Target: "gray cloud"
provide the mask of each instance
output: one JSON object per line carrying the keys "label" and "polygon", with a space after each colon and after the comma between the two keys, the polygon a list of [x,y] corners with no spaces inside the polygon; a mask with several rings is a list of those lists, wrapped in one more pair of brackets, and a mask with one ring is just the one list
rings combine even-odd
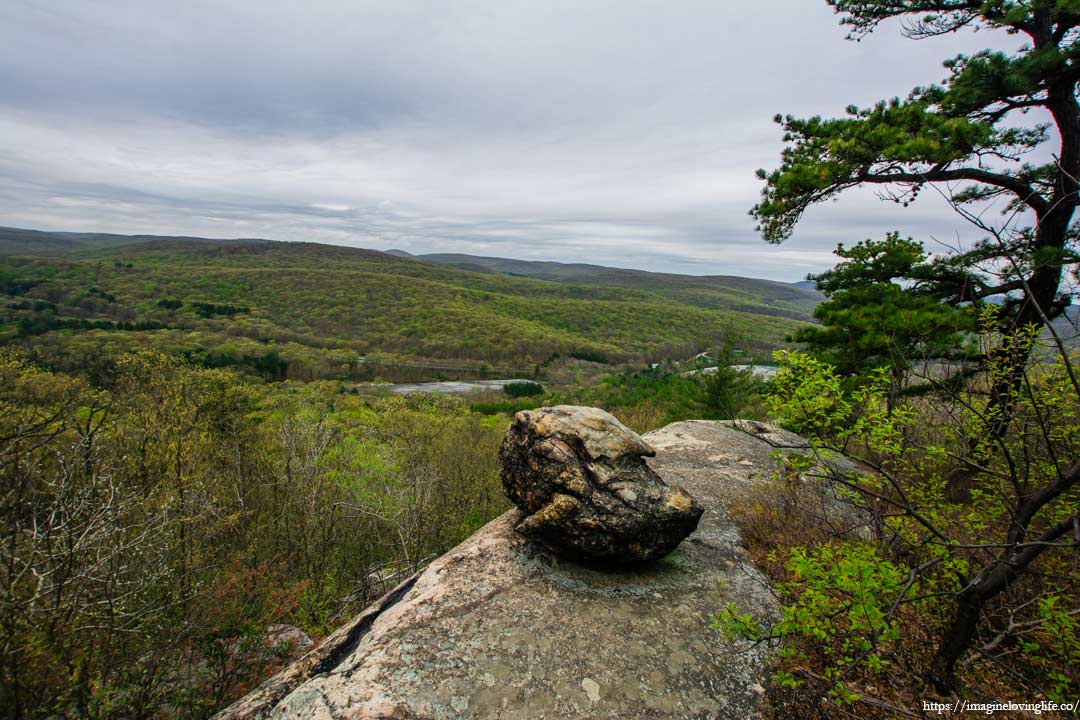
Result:
{"label": "gray cloud", "polygon": [[942,59],[990,43],[1012,43],[987,34],[914,43],[888,27],[861,43],[848,43],[824,1],[768,0],[739,6],[707,1],[480,2],[234,1],[9,0],[0,6],[0,224],[40,228],[308,240],[417,252],[459,252],[606,264],[700,274],[737,274],[791,280],[832,265],[831,248],[896,228],[923,239],[956,237],[963,224],[932,196],[906,211],[861,192],[809,213],[793,239],[779,248],[762,243],[746,213],[760,190],[753,169],[776,165],[782,145],[770,117],[777,112],[836,115],[849,103],[867,104],[943,78]]}

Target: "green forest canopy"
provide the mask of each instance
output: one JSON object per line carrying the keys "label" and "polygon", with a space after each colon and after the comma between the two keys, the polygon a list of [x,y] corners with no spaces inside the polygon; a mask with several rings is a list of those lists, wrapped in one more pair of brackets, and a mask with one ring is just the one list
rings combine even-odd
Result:
{"label": "green forest canopy", "polygon": [[720,278],[666,295],[661,281],[648,288],[567,284],[490,272],[472,272],[359,249],[304,243],[135,238],[123,245],[114,237],[50,243],[47,236],[33,256],[11,230],[0,233],[0,253],[14,251],[0,262],[0,290],[10,297],[0,312],[0,338],[26,346],[58,368],[85,368],[103,353],[110,355],[138,348],[152,348],[221,365],[232,360],[255,367],[267,377],[368,379],[396,363],[430,363],[436,371],[471,368],[530,370],[555,355],[585,354],[618,362],[695,354],[730,328],[741,331],[751,349],[765,355],[809,319],[817,294],[779,283],[742,279],[734,286]]}

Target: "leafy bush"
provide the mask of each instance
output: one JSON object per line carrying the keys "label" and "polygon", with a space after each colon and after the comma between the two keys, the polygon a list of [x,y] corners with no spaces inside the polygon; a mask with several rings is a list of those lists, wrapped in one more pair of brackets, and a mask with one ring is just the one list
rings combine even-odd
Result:
{"label": "leafy bush", "polygon": [[[714,621],[725,633],[753,639],[782,638],[786,645],[775,673],[779,708],[813,707],[823,694],[844,705],[863,701],[859,686],[880,687],[875,707],[903,707],[929,692],[948,692],[964,683],[990,696],[1019,688],[1061,701],[1080,688],[1074,604],[1066,610],[1060,598],[1075,597],[1080,584],[1072,538],[1080,499],[1080,393],[1065,359],[1029,366],[1021,382],[1025,393],[1012,404],[1004,437],[995,437],[990,429],[1003,420],[978,382],[957,393],[892,400],[890,368],[875,370],[863,383],[847,388],[830,365],[794,351],[782,354],[783,365],[766,395],[776,418],[811,439],[811,451],[788,457],[788,468],[733,509],[755,556],[781,591],[783,620],[766,628],[754,627],[737,608],[727,607]],[[841,522],[808,513],[806,500],[827,491],[854,504],[856,520]],[[860,461],[861,471],[836,460],[839,455]]]}
{"label": "leafy bush", "polygon": [[217,315],[228,316],[250,312],[250,308],[228,304],[221,304],[206,302],[193,302],[192,307],[198,316],[204,318],[209,318]]}
{"label": "leafy bush", "polygon": [[609,356],[605,353],[593,350],[576,350],[569,353],[569,357],[580,360],[604,364],[608,364],[610,360]]}
{"label": "leafy bush", "polygon": [[[826,668],[821,677],[825,684],[825,692],[838,704],[850,704],[859,697],[841,681],[856,664],[870,674],[880,674],[890,661],[886,658],[891,644],[899,638],[899,622],[894,613],[895,607],[916,592],[914,585],[904,581],[908,574],[904,569],[881,557],[879,549],[872,544],[833,542],[810,548],[793,547],[784,563],[789,579],[777,588],[782,603],[780,620],[765,632],[749,614],[741,614],[733,603],[713,619],[713,627],[728,636],[739,636],[760,642],[776,639],[797,639],[803,642],[788,642],[779,652],[780,667],[773,674],[773,681],[783,688],[798,688],[807,676],[796,677],[790,668],[803,667],[810,663]],[[809,657],[808,648],[812,648],[816,657]]]}
{"label": "leafy bush", "polygon": [[286,657],[261,648],[267,625],[283,621],[322,636],[433,557],[452,547],[507,507],[498,478],[497,450],[505,422],[472,413],[454,398],[393,398],[373,403],[339,392],[337,383],[261,385],[225,369],[202,367],[157,353],[122,355],[97,389],[79,378],[38,368],[22,356],[0,350],[0,487],[0,633],[7,649],[0,656],[0,716],[205,718],[255,684]]}
{"label": "leafy bush", "polygon": [[539,407],[542,402],[541,398],[536,399],[519,399],[510,401],[492,402],[475,402],[470,405],[470,408],[473,412],[488,416],[495,415],[513,415],[522,410],[530,410]]}
{"label": "leafy bush", "polygon": [[87,292],[88,295],[95,296],[109,303],[114,303],[116,299],[115,295],[107,292],[96,287],[91,287]]}
{"label": "leafy bush", "polygon": [[227,367],[246,367],[251,369],[268,381],[278,381],[283,380],[287,377],[288,362],[282,358],[277,351],[272,350],[257,354],[244,353],[239,355],[229,352],[213,352],[201,348],[194,352],[186,351],[180,353],[183,357],[204,367],[212,368]]}
{"label": "leafy bush", "polygon": [[24,267],[6,267],[0,266],[0,292],[10,296],[17,296],[26,294],[29,290],[45,282],[52,273],[46,273],[35,269]]}
{"label": "leafy bush", "polygon": [[515,398],[536,396],[544,394],[544,387],[538,383],[527,381],[508,383],[503,386],[503,391],[508,395]]}

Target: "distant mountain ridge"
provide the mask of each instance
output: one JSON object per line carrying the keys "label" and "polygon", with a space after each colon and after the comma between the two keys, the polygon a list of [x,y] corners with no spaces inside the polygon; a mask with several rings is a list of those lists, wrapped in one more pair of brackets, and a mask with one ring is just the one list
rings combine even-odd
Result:
{"label": "distant mountain ridge", "polygon": [[[809,281],[786,283],[762,279],[722,275],[702,276],[661,273],[589,264],[523,260],[452,253],[414,254],[398,249],[379,251],[347,246],[312,243],[285,243],[289,245],[309,244],[359,253],[376,253],[400,259],[443,265],[470,272],[495,273],[574,285],[624,288],[653,292],[677,301],[704,308],[738,310],[811,321],[813,309],[822,298]],[[212,239],[189,236],[124,235],[103,233],[56,232],[0,227],[0,255],[59,255],[166,242],[225,243],[262,244],[280,242],[258,238]]]}
{"label": "distant mountain ridge", "polygon": [[784,344],[786,338],[808,320],[817,296],[782,283],[731,277],[694,277],[590,266],[453,256],[456,266],[423,258],[338,245],[246,239],[235,240],[87,233],[58,233],[0,227],[0,290],[6,297],[0,308],[0,343],[18,343],[56,367],[81,369],[108,355],[135,349],[156,349],[213,365],[244,364],[269,377],[357,380],[379,377],[406,380],[529,372],[552,358],[569,356],[618,363],[688,357],[733,334],[740,346],[760,356]]}
{"label": "distant mountain ridge", "polygon": [[799,283],[786,283],[762,279],[722,275],[686,275],[619,268],[591,264],[523,260],[462,254],[436,253],[411,256],[416,260],[444,265],[477,272],[490,272],[581,285],[629,288],[654,292],[678,301],[705,308],[754,309],[760,312],[810,321],[814,307],[823,299],[818,292]]}
{"label": "distant mountain ridge", "polygon": [[[124,235],[118,234],[44,231],[0,226],[0,255],[36,255],[41,254],[52,255],[91,250],[97,250],[165,240],[176,241],[207,241],[207,239],[191,236]],[[224,239],[210,242],[253,243],[264,243],[273,241],[251,238]]]}

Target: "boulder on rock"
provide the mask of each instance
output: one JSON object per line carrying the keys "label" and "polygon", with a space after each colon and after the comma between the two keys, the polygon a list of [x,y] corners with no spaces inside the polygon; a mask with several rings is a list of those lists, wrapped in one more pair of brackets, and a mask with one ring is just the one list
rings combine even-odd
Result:
{"label": "boulder on rock", "polygon": [[607,564],[626,565],[652,561],[668,554],[697,527],[703,508],[681,487],[666,484],[641,458],[656,455],[648,444],[611,415],[599,409],[575,406],[554,406],[517,413],[500,449],[502,483],[508,496],[522,512],[514,529],[567,558]]}
{"label": "boulder on rock", "polygon": [[708,630],[709,617],[731,603],[747,610],[757,623],[777,622],[780,610],[764,576],[747,561],[738,530],[725,509],[777,469],[776,448],[807,452],[805,441],[758,424],[744,427],[728,422],[687,421],[645,435],[644,440],[657,454],[646,461],[660,476],[688,488],[705,509],[695,532],[669,555],[649,565],[600,569],[558,559],[546,548],[513,531],[521,512],[510,510],[365,610],[255,691],[217,715],[215,720],[382,720],[524,720],[581,718],[678,720],[754,717],[774,651],[772,644],[727,639]]}

